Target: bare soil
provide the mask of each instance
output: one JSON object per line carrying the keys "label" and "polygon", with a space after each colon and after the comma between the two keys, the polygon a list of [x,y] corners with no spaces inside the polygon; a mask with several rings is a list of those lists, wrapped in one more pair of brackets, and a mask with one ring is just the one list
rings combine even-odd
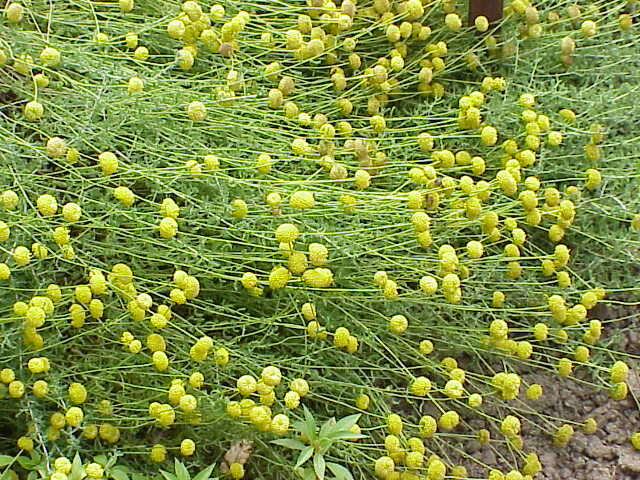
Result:
{"label": "bare soil", "polygon": [[[632,433],[640,431],[640,364],[637,360],[640,356],[640,315],[636,314],[638,306],[621,310],[603,309],[591,313],[605,322],[610,319],[627,317],[627,320],[611,323],[607,333],[611,335],[617,333],[620,337],[620,344],[612,346],[617,350],[629,354],[627,362],[631,368],[627,380],[629,391],[626,399],[619,401],[611,400],[606,392],[595,390],[579,372],[572,378],[564,379],[552,373],[531,373],[522,376],[527,384],[536,383],[542,385],[544,394],[536,401],[526,401],[525,405],[544,417],[559,420],[551,423],[556,426],[564,422],[580,424],[590,417],[597,421],[598,429],[594,434],[587,435],[580,430],[579,425],[574,425],[575,433],[567,446],[561,448],[553,446],[551,436],[537,427],[545,423],[537,415],[523,415],[522,425],[523,451],[537,453],[543,469],[535,478],[542,480],[640,480],[640,452],[633,449],[629,440]],[[513,465],[505,451],[479,444],[473,440],[466,448],[477,459],[488,465]],[[467,465],[470,478],[486,478],[487,469],[476,465]],[[481,419],[469,422],[477,429],[487,427]],[[500,433],[491,431],[493,439],[501,437]],[[490,413],[500,415],[498,411]]]}

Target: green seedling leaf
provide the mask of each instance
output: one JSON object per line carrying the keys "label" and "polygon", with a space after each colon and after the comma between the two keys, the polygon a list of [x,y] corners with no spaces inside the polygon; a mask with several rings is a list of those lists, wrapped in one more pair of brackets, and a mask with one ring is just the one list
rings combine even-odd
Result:
{"label": "green seedling leaf", "polygon": [[209,466],[205,468],[196,475],[193,479],[194,480],[209,480],[212,472],[215,467],[215,463],[214,463]]}
{"label": "green seedling leaf", "polygon": [[290,439],[286,438],[288,439],[280,439],[274,440],[269,443],[271,443],[282,446],[286,448],[298,450],[302,450],[305,448],[305,444],[302,442],[294,439]]}
{"label": "green seedling leaf", "polygon": [[355,415],[350,415],[341,419],[337,422],[335,426],[335,430],[338,431],[350,430],[358,421],[361,415],[362,414],[353,414]]}
{"label": "green seedling leaf", "polygon": [[5,467],[14,463],[17,459],[17,457],[15,457],[7,455],[0,455],[0,467]]}
{"label": "green seedling leaf", "polygon": [[319,441],[319,451],[323,453],[325,453],[330,448],[332,444],[332,440],[326,437],[325,438],[321,438]]}
{"label": "green seedling leaf", "polygon": [[168,480],[177,480],[177,476],[172,473],[161,470],[160,472],[165,479]]}
{"label": "green seedling leaf", "polygon": [[26,457],[17,457],[17,461],[21,467],[27,470],[32,470],[37,464],[37,462],[35,462],[31,459]]}
{"label": "green seedling leaf", "polygon": [[319,436],[321,439],[326,437],[336,429],[336,422],[335,418],[332,417],[324,423],[323,424],[320,429]]}
{"label": "green seedling leaf", "polygon": [[120,466],[116,466],[109,471],[109,475],[115,480],[130,480],[129,474],[128,473],[128,469],[125,468],[127,467]]}
{"label": "green seedling leaf", "polygon": [[116,465],[118,458],[119,455],[118,454],[114,454],[108,459],[105,465],[105,469],[108,470],[112,467]]}
{"label": "green seedling leaf", "polygon": [[326,469],[326,463],[323,455],[319,453],[316,453],[313,458],[314,470],[317,476],[320,480],[324,480],[324,477]]}
{"label": "green seedling leaf", "polygon": [[296,468],[301,466],[302,465],[313,455],[314,451],[313,447],[309,446],[308,446],[303,449],[298,457],[295,467]]}
{"label": "green seedling leaf", "polygon": [[42,458],[41,454],[35,450],[34,449],[31,453],[31,457],[35,464],[39,464],[41,462]]}
{"label": "green seedling leaf", "polygon": [[333,474],[337,480],[354,480],[352,475],[350,471],[342,465],[335,463],[331,462],[327,462],[327,467]]}
{"label": "green seedling leaf", "polygon": [[175,472],[177,479],[178,480],[190,480],[190,475],[183,463],[176,459],[175,458],[174,466]]}
{"label": "green seedling leaf", "polygon": [[81,458],[77,452],[72,462],[72,468],[69,476],[69,480],[82,480],[84,475],[84,471]]}
{"label": "green seedling leaf", "polygon": [[353,440],[367,437],[362,434],[358,434],[348,431],[338,431],[330,434],[327,438],[332,441],[345,440]]}
{"label": "green seedling leaf", "polygon": [[298,421],[294,422],[292,426],[294,430],[299,432],[311,442],[315,441],[317,438],[316,430],[317,426],[316,422],[311,413],[306,406],[303,406],[304,410],[304,421]]}

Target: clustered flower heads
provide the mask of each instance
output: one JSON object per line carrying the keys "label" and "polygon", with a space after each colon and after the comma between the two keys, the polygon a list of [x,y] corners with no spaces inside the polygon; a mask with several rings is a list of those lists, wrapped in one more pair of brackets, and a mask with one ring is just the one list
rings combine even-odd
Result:
{"label": "clustered flower heads", "polygon": [[[573,5],[557,10],[518,0],[504,6],[505,27],[499,36],[484,15],[467,25],[455,3],[312,1],[294,13],[268,1],[262,13],[188,0],[163,15],[134,0],[118,0],[105,23],[71,6],[53,19],[45,37],[32,22],[49,13],[37,5],[10,2],[3,11],[10,33],[0,50],[0,66],[21,80],[16,121],[6,126],[8,148],[20,158],[3,175],[9,183],[0,194],[0,277],[9,353],[0,369],[0,412],[25,424],[14,445],[25,452],[62,452],[66,457],[51,459],[52,480],[66,480],[74,453],[143,452],[158,465],[180,456],[196,468],[200,444],[233,445],[224,457],[231,478],[285,471],[280,447],[325,449],[323,437],[330,426],[347,428],[332,438],[327,469],[337,476],[343,467],[368,479],[467,478],[467,467],[455,459],[469,437],[498,450],[519,452],[505,472],[489,467],[486,478],[526,479],[542,470],[536,454],[529,451],[522,432],[540,428],[558,449],[571,442],[576,425],[549,416],[544,422],[527,422],[522,403],[532,412],[545,391],[521,375],[523,366],[563,378],[592,372],[614,401],[627,397],[630,366],[620,357],[604,365],[599,351],[611,325],[596,319],[596,306],[608,301],[606,290],[580,269],[584,238],[609,241],[585,229],[604,188],[614,181],[604,125],[591,122],[590,113],[563,101],[561,110],[499,73],[514,51],[525,65],[533,54],[559,68],[570,68],[603,37],[624,41],[634,27],[632,16],[615,7]],[[245,429],[263,444],[283,438],[251,459],[233,448]],[[83,466],[87,478],[101,479],[113,473],[97,458]],[[90,107],[89,121],[60,107],[59,96]],[[77,65],[98,63],[109,73],[79,79]],[[640,230],[640,216],[625,208],[615,220]],[[86,26],[93,28],[81,50],[66,35],[86,36]],[[485,424],[475,432],[467,420],[480,413]],[[469,355],[479,364],[502,365],[497,371],[470,366]],[[595,419],[584,419],[584,433],[598,429]],[[366,448],[348,434],[366,435]],[[464,462],[482,463],[465,451]],[[109,126],[96,136],[97,121]],[[639,449],[638,433],[628,440]],[[392,399],[407,401],[403,410]],[[357,411],[358,423],[347,417]]]}

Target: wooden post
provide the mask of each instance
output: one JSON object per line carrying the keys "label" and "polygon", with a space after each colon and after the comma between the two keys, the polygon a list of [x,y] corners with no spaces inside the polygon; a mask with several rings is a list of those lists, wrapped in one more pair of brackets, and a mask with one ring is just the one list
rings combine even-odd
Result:
{"label": "wooden post", "polygon": [[497,22],[502,18],[503,4],[503,0],[469,0],[468,9],[469,10],[468,21],[469,25],[473,25],[477,16],[485,16],[488,20],[490,24]]}

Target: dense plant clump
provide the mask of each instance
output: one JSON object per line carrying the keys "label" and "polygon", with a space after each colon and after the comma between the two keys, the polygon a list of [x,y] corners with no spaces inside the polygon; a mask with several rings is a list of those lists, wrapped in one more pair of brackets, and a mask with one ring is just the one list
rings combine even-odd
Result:
{"label": "dense plant clump", "polygon": [[[546,391],[527,376],[528,372],[576,378],[616,400],[625,399],[631,359],[617,351],[607,335],[618,323],[598,318],[598,307],[637,300],[637,281],[623,271],[638,262],[638,172],[630,149],[635,141],[589,104],[590,92],[573,78],[603,67],[610,76],[638,51],[637,2],[506,1],[502,20],[494,25],[481,15],[467,24],[466,2],[407,0],[222,3],[187,1],[32,2],[7,2],[0,25],[0,301],[0,475],[58,480],[148,478],[174,465],[166,480],[210,478],[334,478],[429,479],[459,478],[532,479],[544,468],[521,434],[536,429],[548,434],[550,449],[567,445],[576,429],[592,434],[599,427],[592,417],[579,422],[538,414],[536,404]],[[487,466],[466,448],[471,441],[496,452],[497,464]],[[538,79],[557,82],[554,91],[537,89]],[[609,99],[613,106],[634,91]],[[620,54],[604,60],[607,48]],[[640,449],[637,433],[629,441]]]}

